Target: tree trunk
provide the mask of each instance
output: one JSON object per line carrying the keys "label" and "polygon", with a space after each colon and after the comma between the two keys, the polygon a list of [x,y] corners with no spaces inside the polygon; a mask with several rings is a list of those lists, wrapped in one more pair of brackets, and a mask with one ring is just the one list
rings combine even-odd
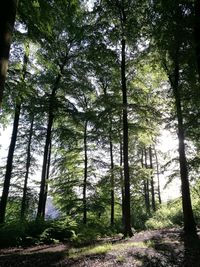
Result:
{"label": "tree trunk", "polygon": [[1,109],[3,94],[8,66],[9,54],[12,36],[16,14],[17,6],[17,0],[1,0],[0,5],[0,57],[0,109]]}
{"label": "tree trunk", "polygon": [[[24,183],[22,200],[21,207],[21,212],[20,216],[21,220],[23,220],[25,215],[26,210],[27,194],[27,187],[29,171],[31,158],[31,150],[30,152],[31,147],[31,143],[33,132],[33,127],[34,117],[32,114],[31,124],[29,134],[28,144],[27,149],[27,156],[26,167],[26,171]],[[24,48],[25,51],[23,61],[23,66],[22,81],[25,82],[26,74],[27,70],[28,60],[30,52],[29,41],[27,41]]]}
{"label": "tree trunk", "polygon": [[196,232],[196,225],[194,219],[191,201],[190,190],[189,185],[188,170],[187,161],[185,151],[185,137],[183,121],[182,109],[181,102],[181,98],[179,86],[179,57],[178,50],[173,60],[174,62],[174,66],[173,81],[171,78],[171,83],[175,100],[175,105],[178,124],[178,130],[179,150],[178,148],[179,153],[180,173],[181,178],[182,200],[183,213],[184,225],[184,230],[186,234],[191,234],[189,233],[195,234]]}
{"label": "tree trunk", "polygon": [[66,54],[62,65],[60,68],[60,73],[58,74],[50,96],[49,103],[48,120],[47,127],[46,138],[43,156],[43,161],[41,179],[40,189],[38,206],[37,215],[37,219],[42,218],[40,219],[44,219],[44,215],[45,205],[45,197],[46,177],[46,173],[47,169],[48,159],[49,148],[51,140],[51,135],[54,117],[55,103],[55,98],[61,78],[63,73],[64,67],[67,61],[68,55],[68,51],[66,51]]}
{"label": "tree trunk", "polygon": [[[151,206],[150,203],[150,199],[149,190],[150,192],[149,187],[149,179],[147,179],[146,182],[146,202],[147,212],[150,213]],[[147,151],[145,147],[145,168],[148,169],[147,156]]]}
{"label": "tree trunk", "polygon": [[199,79],[200,82],[200,1],[198,0],[196,0],[194,3],[194,10],[195,12],[194,17],[195,15],[194,24],[194,35],[195,45],[196,57],[197,67]]}
{"label": "tree trunk", "polygon": [[87,146],[87,125],[88,123],[86,119],[84,127],[84,175],[83,192],[83,223],[86,224],[87,222],[87,198],[86,194],[87,188],[87,184],[88,168],[88,163]]}
{"label": "tree trunk", "polygon": [[120,136],[120,177],[121,187],[122,203],[122,225],[125,225],[125,211],[124,213],[125,208],[124,193],[124,186],[123,171],[123,148],[122,144],[121,135]]}
{"label": "tree trunk", "polygon": [[23,189],[23,193],[21,205],[21,220],[24,220],[26,212],[27,206],[27,189],[29,173],[30,166],[31,160],[31,144],[32,140],[33,132],[34,116],[32,116],[31,120],[31,124],[30,126],[28,142],[27,151],[26,169],[24,184]]}
{"label": "tree trunk", "polygon": [[[150,212],[149,199],[149,195],[147,189],[147,180],[145,179],[143,180],[144,196],[146,210],[149,215]],[[142,149],[141,165],[143,169],[145,167],[146,169],[146,165],[144,161],[144,150]],[[145,159],[146,161],[146,156]]]}
{"label": "tree trunk", "polygon": [[[110,220],[111,228],[114,224],[114,206],[115,208],[114,203],[115,205],[114,200],[114,172],[113,174],[114,169],[113,152],[113,145],[111,135],[110,133],[110,163],[111,177],[110,182],[111,186],[111,190],[110,194],[111,198],[111,215]],[[112,131],[110,128],[110,132]]]}
{"label": "tree trunk", "polygon": [[124,173],[124,216],[125,214],[124,223],[125,223],[124,228],[124,236],[132,236],[133,234],[131,228],[131,222],[130,201],[130,187],[129,166],[128,145],[128,110],[127,112],[128,105],[127,98],[126,77],[126,60],[125,55],[126,43],[125,39],[122,39],[121,46],[122,44],[121,51],[121,83],[122,87],[123,103],[123,153]]}
{"label": "tree trunk", "polygon": [[14,120],[12,133],[11,140],[8,153],[6,169],[5,177],[4,182],[2,195],[0,205],[0,223],[4,223],[7,203],[9,191],[11,176],[12,170],[13,158],[15,147],[17,137],[19,121],[21,106],[21,104],[16,104]]}
{"label": "tree trunk", "polygon": [[41,218],[44,219],[44,215],[45,203],[44,204],[45,199],[45,195],[46,179],[46,175],[48,160],[49,148],[51,140],[51,135],[54,117],[54,115],[53,111],[55,108],[55,104],[54,104],[56,92],[58,88],[58,84],[59,84],[61,78],[61,74],[60,73],[57,77],[56,81],[51,94],[49,104],[49,109],[48,120],[46,138],[44,150],[43,159],[42,171],[40,189],[39,198],[37,214],[37,219]]}
{"label": "tree trunk", "polygon": [[51,139],[50,142],[48,152],[48,159],[47,163],[46,176],[45,188],[44,193],[43,209],[42,213],[42,217],[45,218],[45,211],[47,198],[48,192],[48,188],[49,174],[50,170],[51,158]]}
{"label": "tree trunk", "polygon": [[51,110],[49,113],[49,114],[47,130],[45,145],[43,157],[42,173],[41,180],[39,198],[39,200],[37,214],[37,219],[41,218],[44,219],[44,215],[45,203],[44,205],[45,197],[46,179],[46,173],[48,161],[49,148],[51,139],[51,135],[53,123],[53,114]]}
{"label": "tree trunk", "polygon": [[158,187],[157,191],[158,189],[158,194],[159,204],[162,204],[161,195],[160,186],[160,182],[159,167],[158,158],[156,149],[154,146],[154,150],[156,162],[156,166],[157,178]]}
{"label": "tree trunk", "polygon": [[155,195],[154,184],[153,169],[153,165],[152,152],[152,148],[150,145],[149,149],[149,153],[150,167],[151,171],[152,169],[150,184],[151,182],[151,190],[152,204],[152,208],[154,212],[156,210],[155,199]]}

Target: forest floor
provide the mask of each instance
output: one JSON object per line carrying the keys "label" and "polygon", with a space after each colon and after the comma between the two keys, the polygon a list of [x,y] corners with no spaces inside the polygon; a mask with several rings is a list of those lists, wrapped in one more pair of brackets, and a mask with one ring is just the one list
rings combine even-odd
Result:
{"label": "forest floor", "polygon": [[126,267],[200,267],[200,240],[192,237],[188,238],[184,237],[180,229],[163,229],[165,230],[143,231],[144,232],[135,233],[133,237],[128,239],[120,239],[120,237],[107,238],[101,239],[95,243],[89,246],[78,248],[74,248],[70,245],[66,244],[48,245],[36,246],[29,248],[20,248],[0,249],[0,267],[14,267],[18,266],[45,267],[53,266],[58,267],[64,266],[71,267],[114,267],[122,266]]}

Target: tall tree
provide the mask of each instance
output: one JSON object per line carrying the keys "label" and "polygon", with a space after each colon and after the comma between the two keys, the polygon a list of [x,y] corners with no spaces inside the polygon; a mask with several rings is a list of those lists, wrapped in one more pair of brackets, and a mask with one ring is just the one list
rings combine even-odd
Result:
{"label": "tall tree", "polygon": [[[45,69],[44,76],[40,79],[44,82],[42,84],[45,88],[47,84],[51,86],[51,92],[46,92],[48,104],[46,109],[47,117],[47,122],[46,137],[44,149],[41,179],[38,208],[37,214],[37,218],[43,217],[42,210],[44,210],[44,206],[46,179],[46,171],[47,167],[49,146],[51,138],[53,125],[56,118],[56,110],[58,113],[57,99],[60,88],[65,89],[64,95],[67,95],[67,90],[70,86],[66,79],[70,77],[71,82],[72,70],[73,65],[76,61],[75,59],[80,50],[82,39],[82,16],[81,7],[79,1],[65,1],[61,0],[58,5],[54,3],[54,8],[53,13],[56,19],[55,21],[51,21],[50,28],[50,35],[49,32],[41,42],[41,60],[45,63],[43,67]],[[47,57],[53,59],[52,62],[46,61]]]}
{"label": "tall tree", "polygon": [[3,94],[8,66],[9,55],[11,43],[12,35],[14,27],[15,20],[18,0],[2,0],[0,4],[0,26],[1,24],[0,31],[0,107],[1,109]]}
{"label": "tall tree", "polygon": [[14,153],[17,136],[19,121],[21,107],[21,103],[17,103],[15,108],[15,112],[13,126],[12,134],[9,148],[6,167],[6,172],[4,180],[2,196],[1,195],[0,210],[0,223],[4,223],[5,219],[6,209],[7,204],[11,178],[12,170],[13,157]]}
{"label": "tall tree", "polygon": [[[191,74],[187,67],[185,71],[186,62],[189,58],[185,52],[191,50],[191,44],[187,37],[190,32],[187,26],[188,16],[191,12],[186,12],[186,5],[181,1],[171,1],[170,4],[158,0],[153,3],[153,8],[152,12],[153,16],[152,21],[156,27],[152,30],[155,42],[160,54],[160,58],[169,78],[170,86],[171,86],[175,102],[175,111],[177,122],[177,132],[179,144],[178,148],[179,154],[180,173],[182,193],[182,201],[183,213],[184,229],[186,234],[196,232],[196,227],[194,219],[191,201],[189,181],[188,165],[186,156],[185,141],[185,122],[187,118],[185,114],[188,107],[187,101],[183,106],[183,96],[189,94],[188,89],[186,93],[187,86],[184,85],[187,84],[191,91],[193,86],[192,79],[188,83],[188,78]],[[162,31],[162,36],[159,36],[158,32]]]}
{"label": "tall tree", "polygon": [[157,210],[156,209],[155,200],[155,196],[154,181],[153,166],[153,159],[152,152],[152,148],[150,145],[149,150],[149,159],[150,163],[151,175],[150,184],[151,182],[151,191],[152,207],[153,211]]}
{"label": "tall tree", "polygon": [[187,234],[192,233],[196,233],[196,224],[194,220],[193,212],[192,208],[190,192],[189,183],[188,170],[188,166],[186,157],[185,146],[185,131],[183,121],[182,105],[181,101],[180,86],[180,62],[179,47],[176,48],[173,59],[174,70],[173,68],[173,74],[169,76],[174,96],[175,100],[176,113],[177,117],[178,125],[177,133],[179,142],[179,153],[180,173],[181,179],[182,199],[183,213],[184,225],[184,229]]}
{"label": "tall tree", "polygon": [[[5,177],[4,182],[2,195],[0,205],[0,222],[4,224],[7,203],[9,191],[13,165],[13,159],[15,148],[17,137],[19,123],[19,119],[21,110],[22,102],[22,95],[19,94],[16,100],[15,108],[15,112],[13,126],[12,134],[9,148],[7,160]],[[26,43],[25,45],[25,51],[23,60],[22,73],[22,77],[20,77],[18,85],[22,86],[25,82],[27,71],[28,60],[29,54],[29,44],[27,50],[26,47]]]}
{"label": "tall tree", "polygon": [[87,186],[88,170],[88,159],[87,136],[87,130],[88,122],[89,121],[85,120],[84,127],[84,173],[83,190],[83,223],[86,224],[87,222],[87,194],[86,196],[87,190]]}
{"label": "tall tree", "polygon": [[194,33],[195,47],[196,57],[197,67],[199,79],[200,82],[200,34],[199,36],[200,28],[200,2],[199,0],[195,0],[194,3]]}
{"label": "tall tree", "polygon": [[160,183],[160,176],[159,163],[158,158],[157,151],[154,145],[155,162],[156,166],[157,183],[158,187],[158,194],[159,204],[162,204],[161,196]]}
{"label": "tall tree", "polygon": [[27,197],[28,181],[30,167],[31,161],[31,146],[33,134],[34,119],[34,115],[32,115],[30,126],[28,141],[27,148],[27,153],[26,166],[26,170],[24,182],[23,189],[23,193],[21,205],[21,220],[25,220],[24,219],[26,212]]}

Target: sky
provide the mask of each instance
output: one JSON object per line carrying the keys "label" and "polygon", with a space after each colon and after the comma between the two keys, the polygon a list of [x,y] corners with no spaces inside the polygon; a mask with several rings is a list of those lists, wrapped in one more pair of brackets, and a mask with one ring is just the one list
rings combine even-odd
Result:
{"label": "sky", "polygon": [[[169,130],[162,130],[162,134],[160,138],[159,137],[160,144],[156,147],[164,153],[168,153],[169,160],[176,156],[178,156],[178,141],[177,136],[172,135]],[[167,181],[167,176],[171,174],[172,170],[168,169],[169,170],[166,170],[164,174],[160,176],[161,187],[163,190],[162,191],[162,197],[164,201],[166,201],[179,197],[181,194],[180,190],[181,186],[181,184],[180,179],[176,178],[164,189],[165,185]],[[171,168],[175,167],[177,170],[180,166],[176,166],[174,162]]]}

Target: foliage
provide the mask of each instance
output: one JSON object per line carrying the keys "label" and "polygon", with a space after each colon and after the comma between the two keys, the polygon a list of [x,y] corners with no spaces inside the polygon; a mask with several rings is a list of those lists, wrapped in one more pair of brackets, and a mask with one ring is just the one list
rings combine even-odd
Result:
{"label": "foliage", "polygon": [[33,245],[44,244],[50,244],[55,243],[66,240],[70,240],[74,235],[74,230],[77,226],[71,220],[64,220],[59,221],[53,220],[55,221],[45,221],[41,220],[33,221],[13,221],[5,224],[0,227],[0,233],[1,239],[0,246],[5,247],[22,246],[24,247]]}
{"label": "foliage", "polygon": [[146,228],[149,229],[156,229],[171,228],[177,226],[182,226],[182,216],[180,203],[177,205],[173,205],[173,202],[172,204],[164,205],[159,208],[155,213],[145,224]]}
{"label": "foliage", "polygon": [[[189,172],[195,183],[198,179],[199,162],[199,83],[195,49],[196,45],[193,36],[194,16],[192,1],[146,1],[110,0],[94,1],[93,11],[87,10],[87,1],[71,0],[31,1],[20,0],[19,6],[4,98],[4,103],[0,121],[2,127],[11,124],[16,104],[21,103],[21,111],[16,145],[14,151],[14,158],[10,172],[11,179],[6,214],[6,224],[1,226],[0,231],[1,245],[14,246],[48,243],[69,240],[76,246],[89,244],[100,237],[123,232],[123,198],[124,190],[123,153],[122,114],[121,67],[121,40],[126,42],[125,82],[127,86],[128,142],[130,182],[132,222],[133,229],[140,230],[146,228],[158,229],[167,227],[182,226],[182,211],[180,199],[159,206],[156,199],[156,213],[148,209],[145,197],[147,192],[152,203],[152,186],[156,198],[158,189],[157,177],[159,170],[157,164],[169,169],[169,165],[162,162],[156,163],[154,152],[152,166],[150,162],[150,155],[144,156],[149,147],[156,147],[162,126],[178,131],[174,101],[170,87],[175,83],[173,78],[174,60],[178,53],[179,73],[178,90],[180,94],[186,150]],[[41,171],[38,162],[44,150],[50,114],[52,119],[49,154],[49,166],[44,166],[45,180],[45,188],[63,217],[53,221],[33,220],[38,200],[37,187],[41,185],[32,178],[37,170]],[[26,191],[26,221],[18,222],[26,172],[30,177]],[[200,205],[199,187],[198,182],[192,191],[194,213],[197,224],[200,224]],[[177,161],[173,169],[173,174],[168,176],[169,183],[180,176]],[[114,206],[114,226],[110,226],[111,205]],[[1,178],[5,175],[6,166],[0,166]],[[87,213],[87,223],[82,223],[84,208]],[[34,121],[31,136],[30,131],[31,121]]]}

